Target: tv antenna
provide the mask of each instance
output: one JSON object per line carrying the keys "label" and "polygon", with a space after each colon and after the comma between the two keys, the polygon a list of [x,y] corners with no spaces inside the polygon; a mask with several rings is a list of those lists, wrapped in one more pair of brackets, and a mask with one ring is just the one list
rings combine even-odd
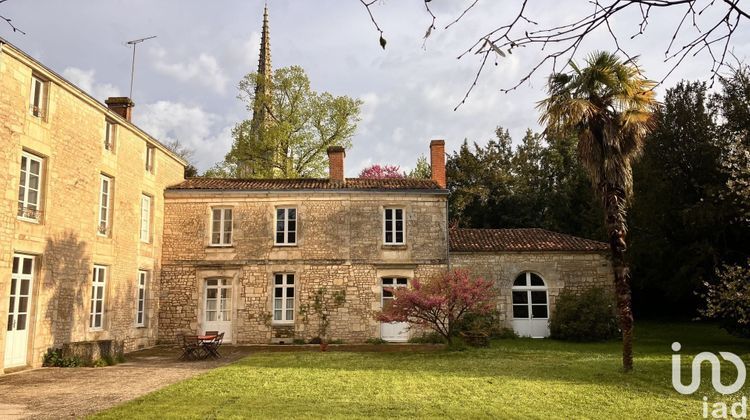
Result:
{"label": "tv antenna", "polygon": [[133,46],[133,53],[132,58],[131,71],[130,88],[129,97],[132,102],[133,86],[134,77],[135,61],[136,49],[136,45],[150,39],[156,38],[156,36],[152,36],[129,41],[125,44]]}

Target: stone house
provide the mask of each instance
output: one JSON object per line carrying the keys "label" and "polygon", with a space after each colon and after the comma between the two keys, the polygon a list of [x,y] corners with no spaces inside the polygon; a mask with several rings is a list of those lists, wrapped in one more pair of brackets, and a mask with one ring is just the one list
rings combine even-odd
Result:
{"label": "stone house", "polygon": [[105,106],[17,48],[0,39],[0,183],[0,187],[5,193],[0,200],[0,318],[8,320],[0,337],[0,366],[6,370],[20,366],[39,366],[46,350],[70,342],[97,340],[117,340],[129,350],[155,345],[157,339],[158,289],[162,240],[164,189],[183,180],[185,162],[130,122],[133,103],[126,98],[111,98]]}
{"label": "stone house", "polygon": [[430,278],[450,268],[464,267],[498,283],[504,324],[530,336],[547,336],[547,321],[560,290],[612,284],[612,272],[605,244],[541,230],[470,230],[449,228],[444,141],[430,142],[431,180],[344,178],[345,149],[329,147],[329,178],[317,179],[234,180],[184,177],[185,162],[130,121],[134,104],[129,98],[109,98],[104,105],[20,50],[0,38],[0,167],[0,187],[6,192],[0,199],[0,300],[0,318],[9,320],[0,335],[0,370],[40,366],[46,351],[73,342],[117,342],[127,351],[175,341],[179,334],[222,330],[231,343],[277,343],[316,337],[314,320],[306,320],[300,311],[319,288],[346,291],[346,302],[333,316],[329,337],[355,343],[378,337],[390,341],[406,341],[411,333],[404,324],[380,324],[372,316],[393,298],[390,288],[408,286],[414,278]]}

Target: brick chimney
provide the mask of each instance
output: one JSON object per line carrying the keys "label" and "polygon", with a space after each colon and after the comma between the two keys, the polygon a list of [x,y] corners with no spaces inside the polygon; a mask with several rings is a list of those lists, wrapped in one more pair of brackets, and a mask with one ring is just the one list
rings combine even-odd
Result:
{"label": "brick chimney", "polygon": [[442,188],[446,188],[446,172],[445,149],[445,140],[432,140],[430,144],[431,179],[437,183]]}
{"label": "brick chimney", "polygon": [[131,121],[132,114],[132,110],[134,106],[134,102],[130,98],[126,97],[109,97],[105,102],[109,109],[115,112],[128,121]]}
{"label": "brick chimney", "polygon": [[331,146],[327,148],[327,152],[329,159],[329,176],[330,180],[343,183],[345,180],[344,171],[344,167],[345,149],[341,146]]}

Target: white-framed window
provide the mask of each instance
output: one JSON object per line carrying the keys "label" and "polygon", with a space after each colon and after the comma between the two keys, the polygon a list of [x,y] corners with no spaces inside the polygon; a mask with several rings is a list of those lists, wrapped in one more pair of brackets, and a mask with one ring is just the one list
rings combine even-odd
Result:
{"label": "white-framed window", "polygon": [[215,246],[230,246],[232,243],[232,223],[233,213],[231,208],[212,208],[211,237],[210,245]]}
{"label": "white-framed window", "polygon": [[538,274],[530,272],[523,272],[515,278],[512,288],[513,319],[547,319],[549,315],[547,286],[543,279]]}
{"label": "white-framed window", "polygon": [[91,295],[90,322],[90,329],[95,330],[103,330],[104,320],[105,289],[106,285],[107,266],[94,265],[93,273]]}
{"label": "white-framed window", "polygon": [[297,237],[297,209],[293,207],[286,207],[282,208],[276,208],[275,245],[295,245]]}
{"label": "white-framed window", "polygon": [[381,301],[382,307],[385,311],[392,303],[394,299],[394,293],[396,288],[402,287],[406,287],[408,284],[408,279],[403,277],[387,277],[381,279],[382,290]]}
{"label": "white-framed window", "polygon": [[26,152],[22,152],[21,159],[18,199],[18,209],[17,216],[25,220],[38,221],[41,215],[41,211],[43,159],[39,157]]}
{"label": "white-framed window", "polygon": [[29,106],[31,115],[38,118],[45,118],[45,107],[47,84],[46,82],[36,76],[32,75],[31,80],[30,102]]}
{"label": "white-framed window", "polygon": [[146,324],[146,317],[145,313],[146,303],[146,298],[147,284],[149,276],[148,271],[142,270],[138,270],[138,277],[136,301],[136,310],[135,325],[138,327],[144,327]]}
{"label": "white-framed window", "polygon": [[112,178],[100,173],[100,191],[99,212],[97,233],[101,236],[109,236],[110,232],[111,210],[111,202]]}
{"label": "white-framed window", "polygon": [[155,153],[155,149],[153,145],[147,144],[146,147],[145,166],[145,170],[152,173],[154,172]]}
{"label": "white-framed window", "polygon": [[273,321],[277,323],[290,323],[294,321],[294,308],[295,286],[295,278],[294,274],[288,273],[278,273],[274,275],[273,300]]}
{"label": "white-framed window", "polygon": [[110,152],[114,151],[114,146],[116,134],[116,124],[108,119],[105,119],[105,135],[103,145],[105,150],[110,151]]}
{"label": "white-framed window", "polygon": [[404,219],[404,209],[400,208],[384,208],[384,215],[383,219],[384,225],[384,244],[389,245],[403,245],[405,242]]}
{"label": "white-framed window", "polygon": [[140,241],[146,243],[150,242],[150,236],[151,202],[151,197],[145,194],[142,194],[141,199],[141,209],[140,232]]}

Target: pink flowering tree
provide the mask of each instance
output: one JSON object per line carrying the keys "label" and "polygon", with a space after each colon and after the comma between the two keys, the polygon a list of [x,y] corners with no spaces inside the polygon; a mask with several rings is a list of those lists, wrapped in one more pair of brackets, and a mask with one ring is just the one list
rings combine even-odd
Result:
{"label": "pink flowering tree", "polygon": [[374,179],[397,178],[404,178],[404,174],[400,170],[400,166],[388,165],[382,165],[376,164],[369,167],[362,169],[359,175],[360,178]]}
{"label": "pink flowering tree", "polygon": [[496,308],[497,298],[497,292],[492,282],[479,278],[472,278],[467,270],[456,269],[423,283],[415,278],[410,287],[395,288],[393,303],[376,314],[376,319],[382,322],[407,322],[413,325],[424,325],[439,333],[450,345],[460,322],[467,313],[483,315],[487,314]]}

